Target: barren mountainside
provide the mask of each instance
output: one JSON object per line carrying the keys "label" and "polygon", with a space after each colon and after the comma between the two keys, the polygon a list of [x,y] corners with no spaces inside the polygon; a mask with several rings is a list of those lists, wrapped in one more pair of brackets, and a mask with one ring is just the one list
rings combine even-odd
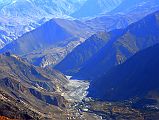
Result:
{"label": "barren mountainside", "polygon": [[[0,114],[3,115],[14,118],[20,117],[18,119],[25,119],[25,115],[34,119],[35,115],[37,115],[37,117],[48,117],[49,112],[45,114],[45,112],[51,109],[61,112],[58,109],[59,106],[63,107],[65,103],[65,99],[61,96],[61,92],[65,90],[64,85],[68,82],[66,78],[60,73],[54,70],[44,69],[31,65],[20,58],[14,55],[9,55],[11,54],[7,53],[3,55],[0,55],[0,81],[1,103],[0,101],[1,112]],[[11,113],[10,112],[4,112],[8,110],[3,108],[7,107],[9,111],[9,108]],[[19,113],[15,113],[16,109],[18,109]],[[18,115],[18,114],[22,114],[23,115]],[[48,106],[51,105],[50,107]],[[16,114],[15,116],[13,115]]]}

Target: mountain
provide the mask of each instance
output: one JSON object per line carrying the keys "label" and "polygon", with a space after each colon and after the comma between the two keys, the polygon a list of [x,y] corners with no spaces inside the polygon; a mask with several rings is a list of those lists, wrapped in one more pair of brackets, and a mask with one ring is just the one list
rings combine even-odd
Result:
{"label": "mountain", "polygon": [[122,3],[123,0],[87,0],[80,9],[75,12],[70,16],[72,16],[76,18],[89,17],[93,17],[102,13],[111,11],[112,10],[116,7],[121,3]]}
{"label": "mountain", "polygon": [[12,53],[23,56],[36,65],[42,66],[53,65],[57,63],[61,60],[75,47],[92,34],[93,34],[93,30],[82,22],[75,20],[56,19],[52,19],[36,29],[23,35],[23,36],[9,44],[4,47],[1,51],[2,52],[9,51]]}
{"label": "mountain", "polygon": [[8,48],[11,50],[7,50],[13,52],[11,53],[22,54],[26,53],[25,54],[37,49],[47,47],[51,45],[55,44],[64,40],[68,40],[72,38],[72,39],[76,39],[75,37],[60,26],[53,20],[47,22],[42,26],[33,31],[26,34],[21,37],[17,40],[10,44],[5,47],[4,49]]}
{"label": "mountain", "polygon": [[56,69],[68,75],[71,75],[77,72],[78,72],[78,71],[86,62],[88,60],[103,47],[104,47],[104,46],[107,42],[109,36],[105,35],[105,33],[100,33],[97,35],[93,35],[89,38],[83,43],[78,46],[70,53],[59,63],[54,67]]}
{"label": "mountain", "polygon": [[124,62],[133,55],[137,52],[141,50],[151,46],[159,42],[159,24],[158,18],[159,12],[155,12],[155,13],[149,15],[141,20],[137,22],[132,24],[125,29],[114,30],[108,33],[111,36],[109,42],[89,60],[87,62],[80,70],[75,76],[76,77],[83,79],[87,79],[91,80],[102,75],[102,74],[106,72],[112,67],[116,65],[120,64]]}
{"label": "mountain", "polygon": [[103,75],[103,76],[92,82],[89,92],[90,96],[97,98],[99,98],[105,100],[126,100],[131,98],[140,97],[138,98],[148,97],[152,97],[150,98],[157,97],[152,95],[158,95],[159,91],[158,87],[159,81],[159,56],[158,58],[159,52],[159,44],[158,44],[139,52],[129,59],[124,63],[113,68]]}
{"label": "mountain", "polygon": [[[6,53],[2,55],[0,55],[0,89],[1,87],[0,94],[0,101],[1,99],[0,106],[0,115],[16,118],[14,119],[32,119],[37,117],[37,119],[41,117],[46,118],[50,117],[49,116],[49,112],[60,112],[59,108],[63,106],[64,106],[66,100],[61,96],[63,90],[64,91],[65,90],[64,85],[66,85],[68,82],[64,75],[54,70],[47,69],[43,69],[38,67],[36,67],[28,63],[24,60],[18,57],[19,56],[11,55],[10,53]],[[56,115],[55,118],[57,117]]]}

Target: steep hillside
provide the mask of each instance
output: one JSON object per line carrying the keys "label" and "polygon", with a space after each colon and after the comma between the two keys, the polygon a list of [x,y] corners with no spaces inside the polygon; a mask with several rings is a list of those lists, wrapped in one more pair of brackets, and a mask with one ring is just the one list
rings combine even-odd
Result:
{"label": "steep hillside", "polygon": [[[30,64],[23,59],[15,55],[13,55],[8,52],[0,55],[0,118],[4,118],[6,117],[11,119],[22,120],[64,120],[69,119],[84,120],[88,119],[89,120],[97,120],[96,116],[80,111],[73,107],[75,101],[81,101],[86,95],[86,90],[89,84],[84,82],[78,81],[74,81],[70,82],[64,75],[57,71],[52,69],[47,68],[43,69],[39,67],[36,67]],[[73,92],[76,91],[76,94]]]}
{"label": "steep hillside", "polygon": [[100,33],[97,35],[93,35],[85,41],[85,42],[78,46],[62,60],[59,64],[55,66],[55,70],[56,69],[68,75],[72,75],[80,70],[80,69],[87,61],[88,60],[95,54],[108,42],[107,40],[109,39],[109,35],[105,35],[105,33]]}
{"label": "steep hillside", "polygon": [[80,72],[75,75],[77,77],[83,77],[86,79],[92,79],[95,77],[97,77],[109,70],[112,66],[123,63],[125,61],[130,57],[140,50],[141,50],[155,44],[159,42],[159,22],[158,20],[159,16],[159,12],[155,12],[155,13],[150,15],[139,21],[129,26],[125,29],[117,30],[115,30],[109,33],[112,36],[107,44],[95,55],[91,58],[83,68],[81,68]]}
{"label": "steep hillside", "polygon": [[[32,115],[37,115],[37,117],[49,117],[49,113],[47,113],[47,111],[58,112],[58,107],[62,107],[65,103],[65,99],[61,96],[61,92],[65,90],[64,86],[68,82],[66,78],[60,73],[56,72],[55,70],[43,69],[31,65],[20,58],[14,55],[10,55],[10,53],[5,53],[4,55],[0,55],[0,96],[1,94],[0,101],[1,99],[0,104],[1,110],[0,114],[6,116],[12,116],[12,118],[17,118],[19,114],[24,114],[20,117],[25,117],[24,113],[29,115],[31,117],[36,117]],[[14,112],[17,108],[19,112],[19,113]],[[17,119],[21,119],[23,118],[19,118]],[[13,108],[8,108],[11,107]],[[4,112],[7,111],[9,112]],[[15,116],[13,115],[16,114]]]}
{"label": "steep hillside", "polygon": [[[139,52],[129,59],[124,63],[113,68],[101,77],[91,83],[90,90],[90,96],[91,96],[105,100],[123,100],[132,98],[137,97],[146,97],[148,95],[153,98],[158,96],[154,96],[152,95],[157,95],[159,92],[158,88],[159,82],[159,44],[158,44],[154,46],[140,52]],[[156,93],[157,94],[152,94],[152,93]]]}

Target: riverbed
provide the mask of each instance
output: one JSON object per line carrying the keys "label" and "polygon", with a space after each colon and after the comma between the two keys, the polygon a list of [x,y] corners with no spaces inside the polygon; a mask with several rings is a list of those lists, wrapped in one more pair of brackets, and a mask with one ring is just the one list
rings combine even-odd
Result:
{"label": "riverbed", "polygon": [[83,99],[84,98],[86,97],[88,93],[87,91],[89,87],[90,83],[88,81],[84,80],[71,79],[71,76],[66,76],[69,81],[69,83],[64,87],[68,89],[69,90],[64,93],[63,92],[63,97],[64,95],[65,99],[71,102],[81,102]]}

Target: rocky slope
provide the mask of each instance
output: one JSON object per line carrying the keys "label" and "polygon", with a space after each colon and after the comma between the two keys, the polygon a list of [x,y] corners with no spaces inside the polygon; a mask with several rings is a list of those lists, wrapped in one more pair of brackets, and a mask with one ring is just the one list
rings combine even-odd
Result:
{"label": "rocky slope", "polygon": [[[88,87],[89,83],[78,82],[69,82],[67,78],[62,74],[52,69],[43,69],[39,67],[35,67],[24,60],[15,55],[13,55],[8,52],[0,56],[0,118],[4,118],[6,117],[11,119],[28,120],[64,120],[68,119],[85,120],[89,119],[93,120],[97,120],[97,116],[92,115],[78,110],[72,107],[74,100],[81,101],[86,95],[85,91]],[[75,95],[73,90],[79,91]],[[70,86],[74,83],[77,85],[75,86]],[[71,101],[68,100],[71,98]]]}
{"label": "rocky slope", "polygon": [[91,85],[89,91],[90,96],[91,96],[105,100],[124,100],[137,97],[141,98],[144,97],[156,98],[159,97],[158,95],[159,91],[158,89],[159,79],[159,56],[158,58],[159,50],[159,44],[158,44],[154,46],[146,49],[140,52],[139,52],[129,59],[124,63],[113,68],[101,77],[91,83]]}
{"label": "rocky slope", "polygon": [[[55,70],[43,69],[36,67],[33,66],[26,62],[20,58],[14,55],[10,55],[10,53],[5,53],[4,55],[0,55],[0,79],[1,105],[1,115],[7,115],[11,116],[12,114],[12,118],[17,118],[18,114],[22,114],[19,119],[23,116],[24,117],[28,115],[28,117],[36,117],[32,115],[35,115],[43,117],[47,117],[49,116],[49,112],[51,108],[56,111],[59,112],[58,107],[62,107],[65,103],[65,99],[61,96],[61,92],[65,90],[64,85],[68,82],[66,78],[60,73],[56,72]],[[20,113],[18,113],[14,116],[16,110],[17,108]],[[8,110],[12,110],[11,114],[10,112],[4,112]],[[9,105],[13,105],[13,107],[12,108],[7,108],[12,106]],[[45,112],[48,111],[48,113]]]}

